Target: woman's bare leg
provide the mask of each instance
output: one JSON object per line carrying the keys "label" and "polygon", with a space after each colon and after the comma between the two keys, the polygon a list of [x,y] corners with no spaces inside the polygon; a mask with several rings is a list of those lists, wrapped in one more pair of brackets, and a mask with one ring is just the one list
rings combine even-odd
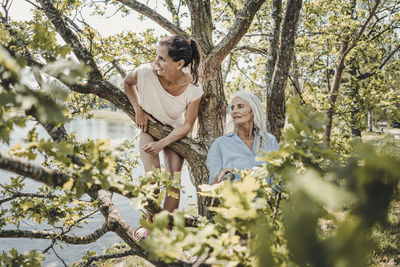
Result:
{"label": "woman's bare leg", "polygon": [[[183,162],[184,162],[184,158],[182,157],[170,148],[167,147],[163,149],[164,157],[164,162],[166,170],[167,171],[172,174],[171,175],[171,180],[174,175],[175,172],[178,172],[182,170]],[[180,193],[179,189],[173,187],[172,191],[178,194],[178,199],[175,198],[167,195],[164,202],[164,210],[167,210],[171,212],[179,207]]]}
{"label": "woman's bare leg", "polygon": [[[146,133],[141,133],[139,137],[139,148],[140,156],[144,166],[145,172],[152,171],[153,167],[158,168],[160,168],[160,161],[158,153],[157,155],[156,155],[145,152],[142,148],[146,145],[152,142],[154,142],[154,138],[150,135]],[[152,222],[152,218],[151,214],[147,211],[147,217],[148,221]]]}

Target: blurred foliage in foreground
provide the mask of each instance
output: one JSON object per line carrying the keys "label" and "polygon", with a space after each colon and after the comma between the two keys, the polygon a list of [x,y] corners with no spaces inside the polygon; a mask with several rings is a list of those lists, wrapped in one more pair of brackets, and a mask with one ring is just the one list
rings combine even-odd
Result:
{"label": "blurred foliage in foreground", "polygon": [[[189,261],[195,257],[198,264],[205,263],[215,266],[280,266],[363,266],[368,262],[367,255],[374,250],[378,251],[372,230],[380,228],[388,232],[388,211],[391,203],[399,199],[400,156],[385,145],[372,145],[355,140],[347,154],[338,154],[327,147],[323,139],[324,117],[310,106],[301,104],[293,98],[288,106],[289,125],[284,133],[279,150],[262,157],[270,164],[242,173],[243,180],[232,184],[227,182],[215,186],[203,185],[201,194],[219,199],[220,205],[211,208],[215,213],[213,221],[199,217],[199,228],[185,227],[183,212],[174,212],[174,228],[168,231],[169,217],[165,211],[156,215],[152,224],[142,222],[151,232],[142,245],[155,257],[159,257],[169,262],[179,258]],[[78,142],[71,136],[66,140],[55,142],[51,140],[38,140],[36,132],[31,130],[24,144],[17,144],[8,153],[24,158],[33,159],[40,153],[45,157],[44,165],[58,169],[76,178],[65,183],[63,192],[43,187],[41,194],[47,195],[60,194],[50,200],[25,201],[24,197],[15,202],[14,209],[2,210],[0,221],[0,229],[8,223],[19,227],[19,220],[28,219],[41,223],[45,221],[49,226],[70,228],[75,227],[91,206],[96,207],[96,203],[82,202],[81,197],[85,189],[95,184],[106,190],[112,185],[133,196],[136,207],[144,207],[150,199],[160,205],[162,198],[154,198],[154,189],[162,184],[167,190],[172,186],[167,174],[157,170],[141,179],[135,184],[127,182],[132,166],[126,165],[135,161],[113,154],[107,142],[103,140]],[[63,106],[29,87],[18,86],[18,64],[0,50],[1,73],[3,82],[0,92],[2,104],[0,108],[0,139],[7,144],[15,125],[24,126],[26,118],[15,113],[15,109],[27,110],[33,105],[40,104],[39,116],[52,123],[68,121]],[[44,257],[35,251],[24,254],[12,250],[8,253],[0,255],[0,265],[38,266]],[[16,177],[9,187],[3,188],[2,194],[21,190],[24,183]],[[73,164],[68,154],[80,155],[84,159],[81,166]],[[274,184],[270,185],[265,178],[274,176]],[[72,63],[65,63],[65,68],[72,67]],[[118,149],[126,151],[128,144]]]}
{"label": "blurred foliage in foreground", "polygon": [[[388,226],[388,210],[391,203],[399,199],[400,156],[396,155],[389,149],[383,149],[356,140],[353,144],[353,152],[346,157],[337,155],[326,146],[322,137],[324,121],[323,116],[309,106],[302,105],[295,99],[291,99],[288,109],[290,126],[286,129],[278,151],[265,155],[264,160],[270,164],[242,173],[243,179],[235,183],[226,182],[215,186],[204,185],[201,193],[220,198],[221,205],[212,208],[215,212],[214,222],[203,221],[202,226],[196,229],[183,227],[183,213],[175,212],[175,228],[171,231],[165,229],[168,222],[165,214],[156,215],[154,224],[148,226],[151,231],[143,245],[157,256],[172,261],[177,257],[185,257],[180,254],[181,249],[213,266],[235,266],[241,264],[245,266],[307,266],[365,266],[369,260],[365,257],[377,248],[371,231],[377,227],[384,229]],[[274,185],[269,185],[264,177],[275,176]],[[279,188],[280,192],[276,193],[272,188]]]}

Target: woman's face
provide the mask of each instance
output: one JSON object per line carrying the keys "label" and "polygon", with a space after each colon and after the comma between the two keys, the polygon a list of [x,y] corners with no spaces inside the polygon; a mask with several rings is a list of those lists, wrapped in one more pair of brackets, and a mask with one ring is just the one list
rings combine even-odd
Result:
{"label": "woman's face", "polygon": [[180,65],[180,61],[176,62],[174,62],[172,58],[168,55],[168,50],[167,46],[164,45],[158,46],[157,51],[157,56],[155,61],[154,62],[154,68],[158,76],[167,76],[172,74],[181,68]]}
{"label": "woman's face", "polygon": [[251,108],[247,101],[239,97],[235,97],[232,101],[231,106],[231,114],[233,121],[234,125],[248,124],[249,123],[253,121],[253,113]]}

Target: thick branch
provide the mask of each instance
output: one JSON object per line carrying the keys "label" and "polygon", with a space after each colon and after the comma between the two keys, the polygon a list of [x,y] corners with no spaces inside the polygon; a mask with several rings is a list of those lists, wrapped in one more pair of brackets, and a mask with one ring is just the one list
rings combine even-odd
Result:
{"label": "thick branch", "polygon": [[177,26],[172,23],[168,20],[152,9],[145,5],[137,1],[133,0],[119,0],[117,1],[127,6],[133,10],[149,18],[158,24],[172,34],[177,35],[181,35],[189,39],[189,35],[184,31]]}
{"label": "thick branch", "polygon": [[62,187],[63,184],[68,181],[69,177],[57,171],[32,163],[26,162],[16,157],[4,154],[5,153],[0,153],[0,168],[6,170],[10,171],[23,176],[29,177],[35,180],[46,184],[50,186],[58,187]]}
{"label": "thick branch", "polygon": [[150,257],[148,253],[139,246],[134,240],[134,230],[122,217],[111,200],[110,194],[105,193],[100,191],[90,192],[89,194],[93,199],[97,199],[99,202],[100,210],[105,218],[107,222],[114,223],[115,227],[113,230],[119,237],[131,247],[133,254],[141,257],[146,259],[150,262],[156,266],[191,266],[186,262],[179,260],[173,263],[167,264],[164,261]]}
{"label": "thick branch", "polygon": [[53,231],[45,231],[31,230],[33,231],[25,230],[0,230],[0,237],[5,238],[24,238],[47,239],[53,239],[62,241],[66,243],[73,244],[86,244],[93,243],[101,237],[106,233],[112,230],[111,224],[105,222],[101,227],[97,229],[92,233],[88,235],[80,237],[73,236],[67,235]]}
{"label": "thick branch", "polygon": [[78,59],[82,61],[91,67],[91,72],[90,74],[98,77],[102,76],[100,71],[93,57],[90,52],[88,52],[86,48],[82,45],[77,37],[68,26],[68,24],[65,20],[61,12],[56,9],[53,5],[53,1],[49,0],[39,0],[38,2],[40,3],[46,15],[50,20],[54,26],[65,42],[71,45],[74,53]]}
{"label": "thick branch", "polygon": [[192,33],[194,37],[198,40],[201,48],[206,54],[212,49],[213,45],[212,36],[213,26],[211,12],[211,7],[210,0],[192,0],[190,1],[186,1],[188,8],[190,12],[191,20]]}
{"label": "thick branch", "polygon": [[238,43],[249,28],[256,13],[260,8],[265,1],[266,0],[247,0],[242,10],[238,13],[232,26],[228,33],[220,42],[220,43],[213,48],[209,56],[210,60],[216,60],[214,61],[219,63],[223,61],[223,60]]}
{"label": "thick branch", "polygon": [[[282,0],[273,0],[271,10],[271,25],[272,31],[269,36],[268,51],[266,66],[266,75],[265,73],[267,91],[271,89],[271,84],[272,78],[274,71],[279,50],[279,43],[280,37],[279,37],[281,26],[282,17],[281,16],[282,4]],[[268,93],[265,94],[268,95]]]}
{"label": "thick branch", "polygon": [[122,78],[126,78],[125,77],[127,74],[126,73],[118,63],[118,62],[114,60],[113,62],[112,60],[112,64],[114,68],[115,68]]}

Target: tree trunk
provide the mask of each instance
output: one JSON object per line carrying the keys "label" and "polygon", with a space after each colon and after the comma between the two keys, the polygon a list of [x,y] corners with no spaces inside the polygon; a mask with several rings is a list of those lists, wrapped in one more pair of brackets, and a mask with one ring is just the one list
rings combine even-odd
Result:
{"label": "tree trunk", "polygon": [[[335,69],[335,73],[333,86],[329,96],[328,102],[330,103],[330,107],[328,109],[326,113],[326,115],[328,122],[324,134],[326,138],[326,141],[329,145],[330,141],[331,133],[333,122],[333,117],[334,109],[336,102],[342,77],[342,76],[344,69],[344,57],[342,53],[341,52],[340,60],[337,65]],[[345,51],[345,47],[347,47],[347,45],[343,43],[342,46],[341,51]]]}
{"label": "tree trunk", "polygon": [[281,39],[281,43],[278,57],[271,82],[270,90],[267,90],[267,130],[274,135],[279,142],[281,135],[281,131],[284,126],[286,109],[285,104],[285,89],[290,66],[292,61],[298,20],[302,4],[302,0],[288,0],[285,18],[282,28]]}
{"label": "tree trunk", "polygon": [[220,63],[205,62],[203,66],[202,84],[204,90],[204,94],[200,104],[200,111],[198,117],[199,126],[198,135],[201,140],[208,148],[214,140],[214,139],[223,134],[226,115],[226,110],[227,104],[225,98],[223,87],[223,83],[221,65]]}
{"label": "tree trunk", "polygon": [[271,10],[271,28],[272,30],[270,34],[268,48],[268,52],[266,66],[266,91],[266,98],[270,94],[272,77],[274,72],[277,57],[279,50],[279,40],[280,28],[282,17],[281,18],[282,6],[282,0],[273,0]]}

